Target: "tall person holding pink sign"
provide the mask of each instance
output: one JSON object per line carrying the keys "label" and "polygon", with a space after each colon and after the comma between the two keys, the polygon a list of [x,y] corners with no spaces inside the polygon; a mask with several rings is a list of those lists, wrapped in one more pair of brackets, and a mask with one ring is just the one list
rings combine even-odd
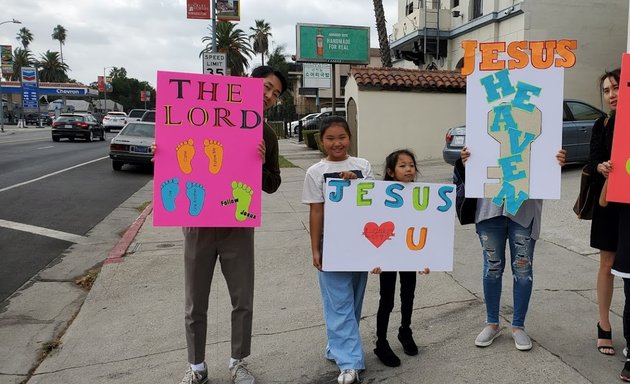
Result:
{"label": "tall person holding pink sign", "polygon": [[250,356],[253,307],[254,275],[254,227],[260,226],[260,212],[261,190],[273,194],[281,184],[278,143],[274,130],[264,124],[262,112],[275,104],[279,95],[287,89],[286,79],[279,71],[267,66],[255,68],[251,78],[228,77],[164,72],[158,72],[158,91],[156,123],[156,145],[154,191],[154,225],[182,225],[184,236],[185,290],[185,325],[189,368],[181,382],[188,384],[208,384],[208,373],[205,357],[209,295],[215,265],[219,259],[232,303],[231,330],[231,354],[228,365],[233,383],[253,384],[255,380],[243,358]]}

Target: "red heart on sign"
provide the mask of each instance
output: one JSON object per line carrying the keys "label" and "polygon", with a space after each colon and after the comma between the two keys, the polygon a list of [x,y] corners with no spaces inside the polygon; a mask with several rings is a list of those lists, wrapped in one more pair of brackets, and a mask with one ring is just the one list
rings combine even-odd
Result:
{"label": "red heart on sign", "polygon": [[394,229],[395,227],[393,222],[389,221],[383,223],[379,225],[373,222],[369,222],[365,224],[363,234],[374,246],[378,248],[387,240],[391,239],[392,236],[394,236]]}

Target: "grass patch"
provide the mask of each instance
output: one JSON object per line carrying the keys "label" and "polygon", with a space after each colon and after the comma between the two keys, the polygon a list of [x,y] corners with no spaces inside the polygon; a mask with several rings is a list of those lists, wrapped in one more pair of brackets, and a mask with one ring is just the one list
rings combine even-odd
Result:
{"label": "grass patch", "polygon": [[75,284],[83,288],[84,289],[89,291],[93,285],[100,271],[100,268],[96,268],[88,271],[85,275],[80,277],[75,280]]}
{"label": "grass patch", "polygon": [[279,155],[279,164],[280,168],[296,168],[297,166],[285,158],[281,155]]}
{"label": "grass patch", "polygon": [[151,204],[151,201],[146,201],[141,205],[135,208],[137,210],[141,213],[143,212],[146,207],[150,204]]}

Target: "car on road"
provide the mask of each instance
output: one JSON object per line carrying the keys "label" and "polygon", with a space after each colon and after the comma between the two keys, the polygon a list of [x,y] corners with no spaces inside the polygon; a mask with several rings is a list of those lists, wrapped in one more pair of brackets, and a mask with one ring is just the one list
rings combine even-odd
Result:
{"label": "car on road", "polygon": [[299,124],[300,120],[302,122],[302,126],[304,126],[305,122],[310,119],[318,115],[320,113],[311,113],[297,120],[290,123],[290,130],[293,134],[297,134],[298,132]]}
{"label": "car on road", "polygon": [[344,118],[346,117],[346,113],[345,109],[337,109],[334,113],[331,111],[320,112],[320,113],[306,121],[303,125],[303,130],[308,130],[319,129],[320,125],[324,118],[331,116],[339,116]]}
{"label": "car on road", "polygon": [[[582,101],[571,99],[565,99],[563,105],[562,148],[566,150],[566,163],[587,163],[590,151],[590,141],[592,130],[595,120],[606,115],[606,113],[597,108]],[[445,136],[445,145],[442,152],[444,160],[449,164],[454,165],[455,161],[460,157],[460,152],[465,144],[466,126],[459,126],[448,129]]]}
{"label": "car on road", "polygon": [[155,122],[155,110],[147,110],[142,116],[140,120],[140,121],[149,122]]}
{"label": "car on road", "polygon": [[53,141],[57,142],[66,137],[69,141],[73,141],[78,138],[83,139],[89,142],[93,141],[97,138],[102,141],[104,141],[106,135],[103,126],[89,113],[64,113],[54,120],[51,132]]}
{"label": "car on road", "polygon": [[126,118],[126,123],[128,123],[134,121],[140,121],[142,117],[147,110],[145,109],[134,109],[130,110]]}
{"label": "car on road", "polygon": [[147,122],[135,121],[129,123],[111,140],[109,157],[112,159],[112,166],[115,171],[121,171],[124,164],[152,165],[151,158],[152,160],[151,146],[155,139],[155,122]]}
{"label": "car on road", "polygon": [[102,123],[103,126],[106,131],[116,130],[120,130],[125,126],[126,122],[127,114],[123,112],[116,112],[112,111],[107,113],[103,118]]}
{"label": "car on road", "polygon": [[38,126],[40,123],[40,119],[43,126],[44,125],[51,125],[52,123],[52,118],[45,112],[41,112],[43,113],[29,113],[25,115],[24,119],[26,124],[29,125],[34,125]]}

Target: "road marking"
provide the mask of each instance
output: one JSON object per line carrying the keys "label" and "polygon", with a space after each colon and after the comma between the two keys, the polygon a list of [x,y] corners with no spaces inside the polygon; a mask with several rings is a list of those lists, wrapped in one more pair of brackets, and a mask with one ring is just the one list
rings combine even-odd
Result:
{"label": "road marking", "polygon": [[99,161],[109,158],[109,156],[105,156],[100,158],[86,162],[67,168],[30,180],[7,187],[0,189],[0,192],[4,192],[15,188],[35,182],[55,175],[77,168],[86,165]]}
{"label": "road marking", "polygon": [[87,237],[41,227],[20,223],[4,220],[0,219],[0,227],[22,231],[48,237],[70,242],[78,244],[86,244],[88,239]]}
{"label": "road marking", "polygon": [[54,146],[47,146],[45,147],[40,147],[36,149],[38,150],[52,148],[54,148]]}

